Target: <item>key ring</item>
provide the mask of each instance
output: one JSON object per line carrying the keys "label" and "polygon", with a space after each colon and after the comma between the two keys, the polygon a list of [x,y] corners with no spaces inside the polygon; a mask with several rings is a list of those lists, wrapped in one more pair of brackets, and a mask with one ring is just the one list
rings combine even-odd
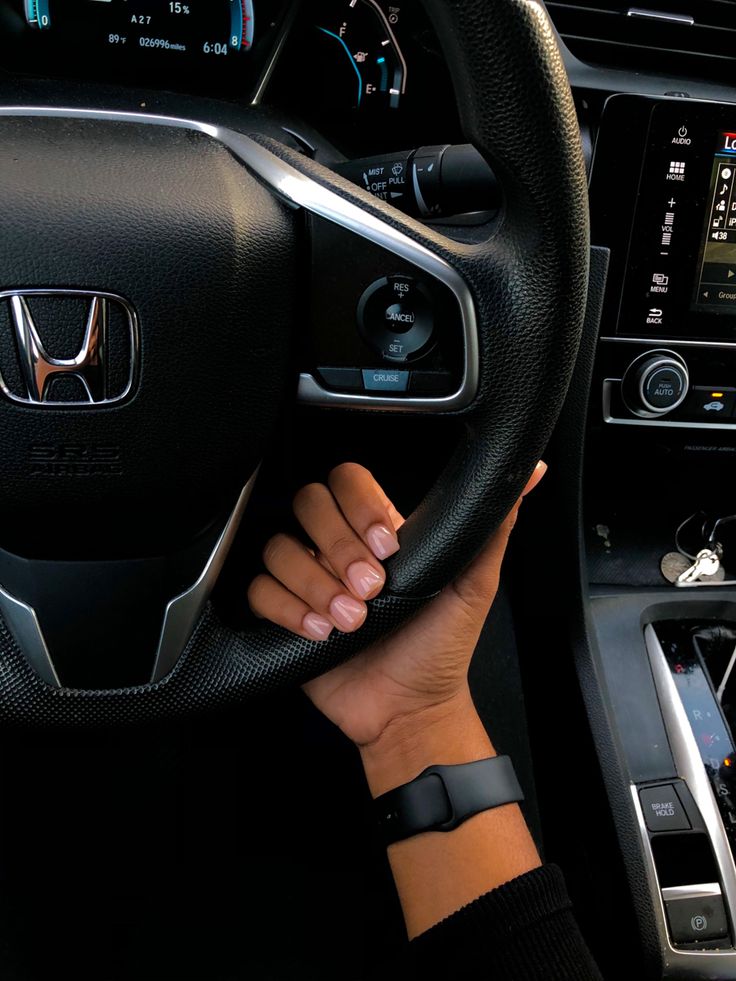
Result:
{"label": "key ring", "polygon": [[[677,551],[692,561],[696,559],[697,553],[704,547],[711,547],[722,559],[723,555],[723,545],[715,539],[718,529],[736,521],[736,514],[719,517],[713,520],[709,533],[707,530],[710,523],[708,516],[705,511],[698,511],[686,518],[678,527],[675,533],[675,546]],[[700,530],[699,534],[701,543],[693,552],[688,551],[682,543],[683,534],[690,523],[700,519]]]}

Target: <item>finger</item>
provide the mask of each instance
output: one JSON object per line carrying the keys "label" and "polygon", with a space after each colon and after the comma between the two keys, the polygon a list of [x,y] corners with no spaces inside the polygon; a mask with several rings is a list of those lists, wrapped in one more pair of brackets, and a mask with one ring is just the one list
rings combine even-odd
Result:
{"label": "finger", "polygon": [[312,611],[326,618],[342,632],[352,632],[362,625],[367,614],[367,608],[363,602],[348,593],[344,585],[328,571],[310,551],[296,539],[286,534],[277,534],[267,544],[262,555],[267,571],[290,592],[303,601]]}
{"label": "finger", "polygon": [[345,463],[332,470],[328,479],[328,484],[346,519],[377,558],[383,561],[400,549],[396,532],[404,521],[367,468],[353,463]]}
{"label": "finger", "polygon": [[383,489],[370,472],[366,470],[370,477],[382,503],[385,507],[394,529],[397,530],[404,524],[406,519],[402,516],[388,497]]}
{"label": "finger", "polygon": [[547,465],[541,460],[537,465],[519,499],[478,556],[454,584],[455,591],[469,603],[484,608],[490,605],[498,588],[501,567],[507,548],[523,499],[530,494],[543,478],[547,470]]}
{"label": "finger", "polygon": [[333,624],[327,618],[312,611],[309,606],[269,575],[261,574],[251,582],[248,592],[248,599],[251,610],[256,616],[266,619],[292,632],[308,639],[323,641],[327,639],[333,631]]}
{"label": "finger", "polygon": [[385,573],[381,564],[346,519],[331,491],[323,484],[313,483],[301,488],[294,498],[293,507],[295,515],[319,551],[322,563],[327,565],[352,593],[356,597],[363,600],[375,597],[385,585]]}
{"label": "finger", "polygon": [[536,466],[521,496],[523,498],[529,495],[539,484],[547,472],[548,468],[547,464],[543,461],[539,461]]}

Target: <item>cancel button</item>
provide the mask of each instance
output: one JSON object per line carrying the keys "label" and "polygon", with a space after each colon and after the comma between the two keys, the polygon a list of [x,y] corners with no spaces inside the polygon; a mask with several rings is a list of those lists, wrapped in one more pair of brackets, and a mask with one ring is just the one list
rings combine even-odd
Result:
{"label": "cancel button", "polygon": [[673,785],[669,784],[653,788],[647,788],[640,791],[640,800],[646,823],[649,830],[655,832],[688,830],[691,826],[682,804]]}

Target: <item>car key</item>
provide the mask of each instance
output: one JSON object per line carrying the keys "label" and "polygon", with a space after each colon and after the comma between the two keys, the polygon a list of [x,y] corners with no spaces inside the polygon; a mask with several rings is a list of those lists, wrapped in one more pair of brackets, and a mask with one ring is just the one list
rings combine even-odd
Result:
{"label": "car key", "polygon": [[720,559],[717,551],[710,548],[705,548],[700,550],[697,554],[694,562],[691,566],[678,576],[677,583],[689,583],[694,582],[700,579],[704,576],[712,576],[716,574],[720,567]]}

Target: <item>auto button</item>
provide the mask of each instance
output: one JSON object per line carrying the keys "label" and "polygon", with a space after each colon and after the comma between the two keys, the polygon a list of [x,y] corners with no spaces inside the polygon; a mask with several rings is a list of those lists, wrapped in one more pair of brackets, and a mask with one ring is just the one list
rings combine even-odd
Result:
{"label": "auto button", "polygon": [[655,367],[643,377],[641,389],[643,400],[646,406],[653,411],[663,412],[668,411],[677,406],[682,400],[683,395],[687,388],[687,377],[679,366],[669,363]]}

